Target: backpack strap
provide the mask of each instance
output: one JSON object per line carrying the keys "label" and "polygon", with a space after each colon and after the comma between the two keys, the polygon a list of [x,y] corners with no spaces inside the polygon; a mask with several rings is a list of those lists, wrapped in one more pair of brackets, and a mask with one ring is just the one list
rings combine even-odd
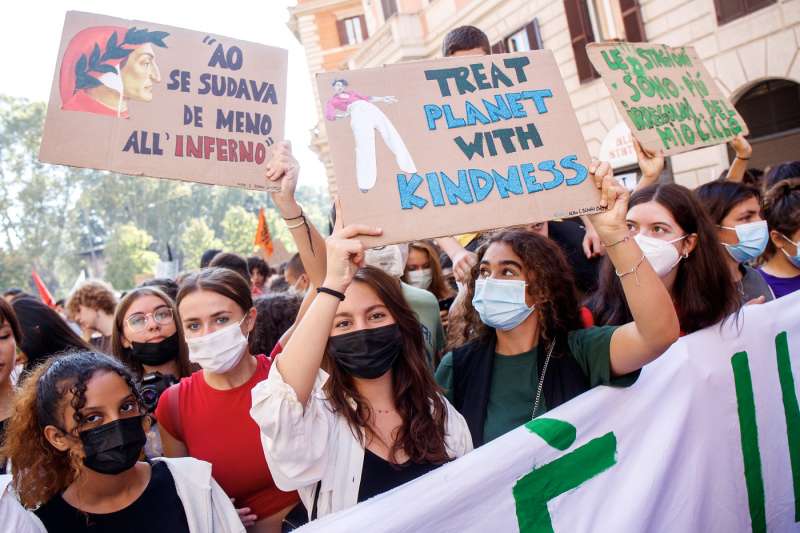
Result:
{"label": "backpack strap", "polygon": [[318,512],[318,504],[319,494],[321,491],[321,479],[316,485],[315,490],[315,494],[313,503],[312,510],[310,517],[310,521],[316,520]]}

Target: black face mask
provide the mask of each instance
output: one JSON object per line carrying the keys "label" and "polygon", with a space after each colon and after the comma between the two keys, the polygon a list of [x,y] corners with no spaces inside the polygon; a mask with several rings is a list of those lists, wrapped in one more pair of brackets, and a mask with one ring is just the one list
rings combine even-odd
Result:
{"label": "black face mask", "polygon": [[166,338],[159,342],[147,343],[132,342],[132,347],[124,350],[136,361],[142,364],[150,366],[159,366],[177,358],[179,349],[179,342],[177,332],[171,336]]}
{"label": "black face mask", "polygon": [[80,432],[79,436],[83,444],[85,456],[83,460],[85,466],[99,473],[111,475],[116,475],[133,467],[137,461],[146,442],[146,436],[142,424],[142,415],[134,417],[119,419],[101,426]]}
{"label": "black face mask", "polygon": [[328,352],[338,366],[355,377],[367,379],[375,379],[386,373],[391,367],[403,349],[401,332],[397,323],[377,328],[361,330],[354,332],[336,336],[330,338]]}

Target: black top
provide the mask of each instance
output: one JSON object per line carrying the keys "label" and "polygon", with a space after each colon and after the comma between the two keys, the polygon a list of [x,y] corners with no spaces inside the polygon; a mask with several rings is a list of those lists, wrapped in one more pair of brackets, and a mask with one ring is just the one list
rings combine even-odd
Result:
{"label": "black top", "polygon": [[383,459],[366,448],[357,502],[361,502],[413,480],[435,469],[440,465],[428,463],[421,464],[413,463],[409,461],[401,465],[397,465]]}
{"label": "black top", "polygon": [[157,462],[152,465],[151,478],[143,493],[131,505],[118,511],[106,514],[93,514],[85,513],[73,507],[64,500],[61,494],[54,497],[35,511],[49,533],[80,533],[84,532],[133,533],[190,533],[183,505],[176,491],[174,480],[165,462]]}

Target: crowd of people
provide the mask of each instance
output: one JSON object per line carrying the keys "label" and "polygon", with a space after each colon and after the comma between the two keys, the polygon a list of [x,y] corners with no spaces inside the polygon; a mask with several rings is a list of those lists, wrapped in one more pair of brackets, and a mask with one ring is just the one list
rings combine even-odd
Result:
{"label": "crowd of people", "polygon": [[[679,337],[735,317],[744,305],[758,305],[800,290],[800,161],[778,164],[763,173],[746,167],[752,150],[743,136],[732,141],[737,159],[720,179],[695,189],[658,181],[665,159],[636,145],[642,177],[633,193],[618,184],[608,163],[593,161],[588,169],[606,210],[587,217],[367,249],[360,238],[381,235],[381,228],[338,224],[334,208],[327,239],[309,221],[294,196],[300,169],[287,143],[277,144],[264,178],[280,185],[271,198],[296,243],[298,253],[282,266],[213,249],[176,279],[153,279],[120,294],[101,280],[84,282],[61,307],[52,307],[21,289],[8,289],[0,303],[0,516],[9,531],[281,532],[352,506],[430,472],[596,386],[627,387],[637,380],[641,368],[662,355]],[[449,33],[442,48],[445,56],[490,53],[487,37],[475,27],[461,27]]]}

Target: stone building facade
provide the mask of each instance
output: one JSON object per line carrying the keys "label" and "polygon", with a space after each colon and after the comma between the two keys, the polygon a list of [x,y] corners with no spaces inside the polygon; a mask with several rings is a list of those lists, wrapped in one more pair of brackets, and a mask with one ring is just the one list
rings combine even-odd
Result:
{"label": "stone building facade", "polygon": [[[750,141],[754,148],[751,166],[761,167],[788,159],[800,159],[800,0],[300,0],[291,10],[290,25],[306,50],[312,77],[318,72],[379,66],[385,64],[440,56],[441,41],[449,29],[466,24],[477,26],[487,33],[495,51],[513,51],[543,48],[554,52],[591,154],[598,155],[605,140],[605,148],[626,144],[625,136],[617,138],[621,119],[603,82],[597,76],[585,56],[585,43],[611,39],[694,46],[723,92],[743,115],[751,130]],[[732,153],[727,146],[720,145],[670,157],[668,166],[675,181],[691,188],[714,178],[727,167]],[[332,179],[323,120],[314,127],[313,149],[320,155]],[[634,170],[630,159],[621,158],[618,171]]]}

